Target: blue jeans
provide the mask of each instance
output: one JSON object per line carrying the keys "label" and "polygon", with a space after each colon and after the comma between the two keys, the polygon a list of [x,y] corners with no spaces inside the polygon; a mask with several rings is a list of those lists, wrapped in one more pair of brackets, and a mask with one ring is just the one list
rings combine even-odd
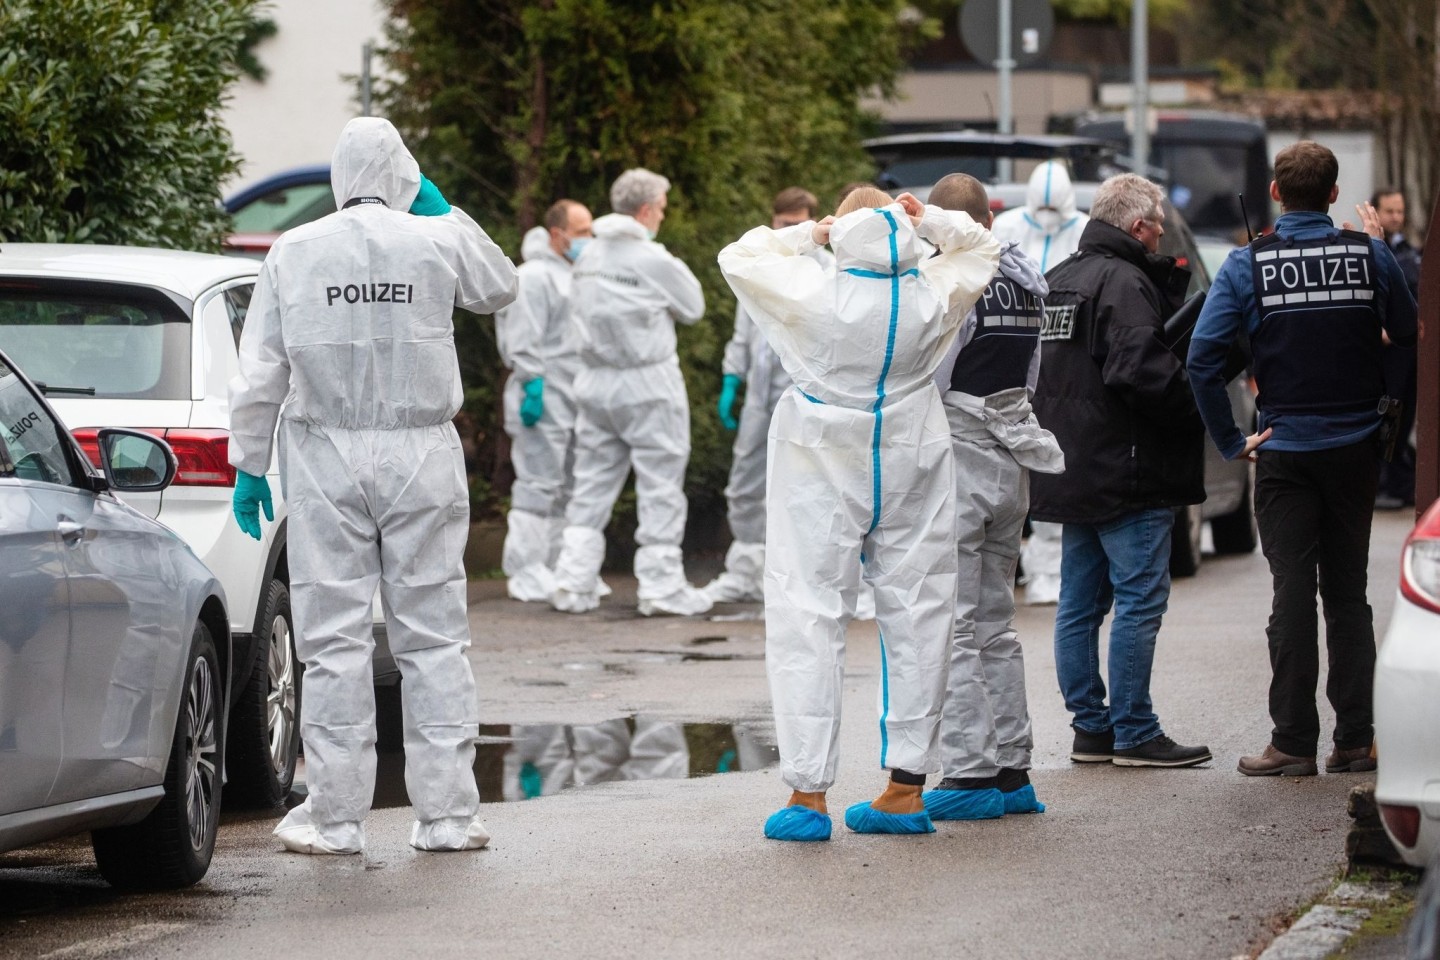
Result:
{"label": "blue jeans", "polygon": [[[1113,729],[1116,750],[1135,747],[1159,736],[1162,731],[1152,706],[1149,689],[1156,639],[1168,601],[1170,586],[1169,564],[1173,515],[1168,507],[1138,511],[1101,524],[1064,524],[1061,587],[1055,625],[1055,661],[1060,688],[1076,728],[1097,735]],[[1100,675],[1098,632],[1113,603],[1114,613],[1109,636],[1108,661],[1111,702],[1107,709],[1105,684]]]}

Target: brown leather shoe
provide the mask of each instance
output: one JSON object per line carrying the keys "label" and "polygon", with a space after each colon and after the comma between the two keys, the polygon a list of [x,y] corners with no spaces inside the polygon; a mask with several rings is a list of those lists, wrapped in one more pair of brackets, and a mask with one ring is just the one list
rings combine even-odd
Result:
{"label": "brown leather shoe", "polygon": [[1239,761],[1237,770],[1245,776],[1315,776],[1318,772],[1315,757],[1299,757],[1286,754],[1278,750],[1272,745],[1267,745],[1263,753],[1257,756],[1244,756]]}
{"label": "brown leather shoe", "polygon": [[1337,746],[1327,757],[1325,763],[1326,773],[1356,772],[1368,772],[1376,770],[1377,766],[1376,761],[1372,755],[1372,747],[1368,746],[1351,749],[1341,749]]}

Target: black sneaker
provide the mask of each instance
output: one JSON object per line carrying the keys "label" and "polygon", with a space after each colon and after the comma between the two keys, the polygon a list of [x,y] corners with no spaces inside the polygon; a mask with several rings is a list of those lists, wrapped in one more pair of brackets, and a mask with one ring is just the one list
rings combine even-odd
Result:
{"label": "black sneaker", "polygon": [[996,778],[998,788],[1004,793],[1011,793],[1030,784],[1028,770],[1012,768],[1001,768]]}
{"label": "black sneaker", "polygon": [[1186,746],[1178,744],[1169,737],[1162,734],[1135,747],[1113,751],[1113,763],[1118,766],[1155,767],[1187,767],[1207,762],[1214,759],[1207,746]]}
{"label": "black sneaker", "polygon": [[1073,726],[1074,738],[1070,757],[1073,762],[1090,763],[1110,763],[1114,753],[1114,730],[1108,730],[1103,733],[1092,733]]}

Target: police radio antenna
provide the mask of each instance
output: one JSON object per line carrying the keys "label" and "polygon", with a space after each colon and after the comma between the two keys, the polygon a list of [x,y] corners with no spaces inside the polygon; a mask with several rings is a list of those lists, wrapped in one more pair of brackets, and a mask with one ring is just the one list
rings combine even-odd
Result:
{"label": "police radio antenna", "polygon": [[1254,242],[1255,236],[1251,228],[1246,207],[1243,193],[1239,193],[1238,197],[1241,211],[1247,233],[1248,238],[1250,242]]}

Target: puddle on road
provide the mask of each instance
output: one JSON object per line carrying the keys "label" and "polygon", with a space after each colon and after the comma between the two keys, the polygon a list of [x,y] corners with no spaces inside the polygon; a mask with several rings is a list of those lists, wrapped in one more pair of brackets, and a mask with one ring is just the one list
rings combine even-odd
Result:
{"label": "puddle on road", "polygon": [[[605,782],[688,778],[769,767],[778,762],[778,752],[768,723],[677,723],[641,714],[588,725],[531,724],[481,724],[474,769],[482,803],[507,802],[552,795],[567,789]],[[403,738],[398,727],[398,712],[382,710],[374,807],[408,806],[404,780]]]}

